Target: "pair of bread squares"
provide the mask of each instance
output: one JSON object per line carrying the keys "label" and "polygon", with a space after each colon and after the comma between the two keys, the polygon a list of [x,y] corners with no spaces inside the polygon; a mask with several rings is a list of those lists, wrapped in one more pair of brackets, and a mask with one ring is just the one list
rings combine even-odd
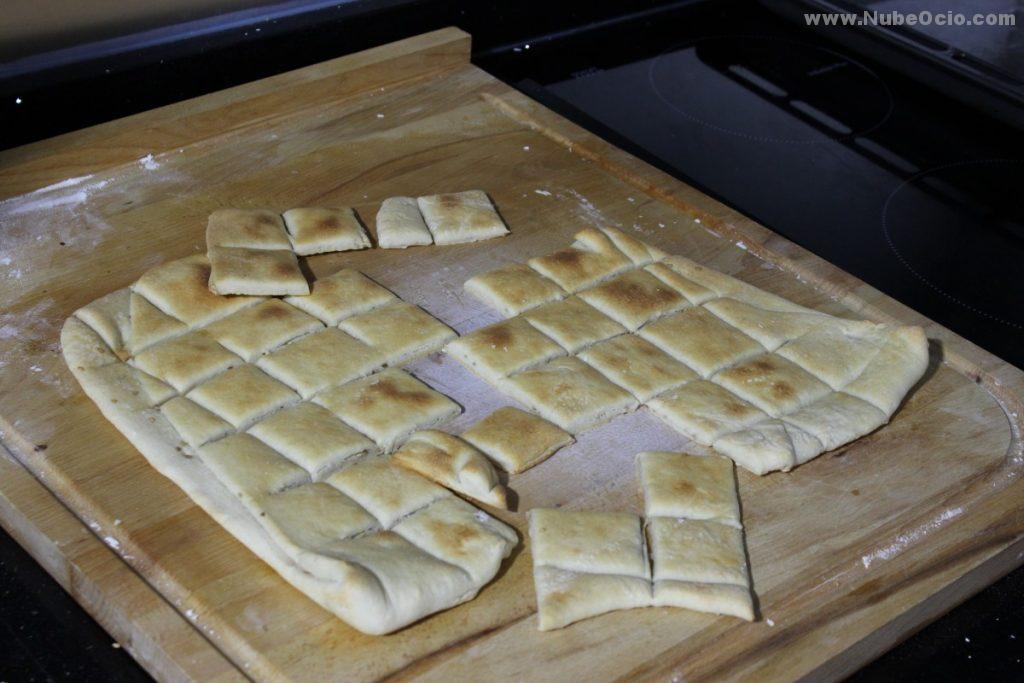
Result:
{"label": "pair of bread squares", "polygon": [[485,192],[478,190],[418,197],[394,197],[384,200],[376,218],[377,241],[381,248],[405,248],[410,246],[435,244],[442,245],[466,243],[489,239],[508,234],[508,230]]}
{"label": "pair of bread squares", "polygon": [[729,459],[717,456],[702,457],[666,452],[645,452],[636,456],[645,500],[646,537],[642,518],[626,512],[583,512],[536,509],[529,514],[540,631],[560,628],[578,620],[614,610],[648,606],[668,606],[736,616],[751,621],[754,617],[733,466]]}

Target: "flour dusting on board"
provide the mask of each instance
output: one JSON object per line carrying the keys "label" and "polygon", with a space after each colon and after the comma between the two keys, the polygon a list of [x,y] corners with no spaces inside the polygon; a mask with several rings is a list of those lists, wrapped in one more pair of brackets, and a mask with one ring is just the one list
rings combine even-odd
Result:
{"label": "flour dusting on board", "polygon": [[941,527],[949,521],[961,515],[964,511],[962,507],[946,509],[940,515],[915,529],[898,535],[893,543],[862,556],[861,560],[865,569],[869,568],[876,560],[888,560],[900,554],[909,546]]}

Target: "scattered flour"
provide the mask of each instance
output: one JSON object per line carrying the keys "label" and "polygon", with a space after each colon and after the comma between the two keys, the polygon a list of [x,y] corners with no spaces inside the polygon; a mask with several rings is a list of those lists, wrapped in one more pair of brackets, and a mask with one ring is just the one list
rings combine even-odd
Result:
{"label": "scattered flour", "polygon": [[104,537],[104,542],[110,547],[115,550],[119,549],[120,545],[119,541],[115,538],[109,535]]}
{"label": "scattered flour", "polygon": [[552,196],[552,192],[542,189],[536,189],[535,188],[534,193],[539,195],[548,197]]}
{"label": "scattered flour", "polygon": [[151,153],[141,158],[137,161],[144,169],[149,170],[156,170],[160,168],[160,164],[156,162],[152,153]]}
{"label": "scattered flour", "polygon": [[915,529],[898,535],[893,543],[861,557],[861,561],[865,569],[869,568],[873,563],[879,560],[888,560],[901,554],[907,547],[941,527],[947,522],[963,514],[963,507],[956,507],[944,511],[939,516]]}

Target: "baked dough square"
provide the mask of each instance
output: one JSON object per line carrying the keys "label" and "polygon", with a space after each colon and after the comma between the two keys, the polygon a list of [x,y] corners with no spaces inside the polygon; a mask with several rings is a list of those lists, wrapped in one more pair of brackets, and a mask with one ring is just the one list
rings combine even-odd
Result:
{"label": "baked dough square", "polygon": [[336,328],[329,328],[305,336],[258,359],[256,364],[268,374],[286,384],[306,399],[329,387],[342,384],[367,375],[384,366],[385,358],[379,352],[355,338]]}
{"label": "baked dough square", "polygon": [[715,298],[718,296],[715,292],[681,275],[663,263],[654,263],[644,269],[681,294],[692,304],[696,306]]}
{"label": "baked dough square", "polygon": [[635,409],[638,404],[630,394],[606,379],[598,372],[575,357],[554,359],[543,365],[503,379],[498,386],[551,422],[571,433],[575,434],[609,419],[615,415]]}
{"label": "baked dough square", "polygon": [[842,392],[834,392],[815,401],[784,417],[784,421],[814,436],[820,443],[824,451],[831,450],[873,431],[887,422],[887,416],[873,405],[863,400]]}
{"label": "baked dough square", "polygon": [[323,407],[307,402],[301,402],[296,405],[282,409],[252,426],[248,431],[253,435],[307,470],[315,481],[321,480],[354,457],[375,452],[377,446],[368,438],[344,423]]}
{"label": "baked dough square", "polygon": [[719,298],[704,304],[705,308],[729,324],[755,339],[771,352],[786,343],[808,333],[818,327],[836,321],[830,316],[814,312],[769,311],[736,299],[726,298]]}
{"label": "baked dough square", "polygon": [[270,296],[293,295],[309,295],[308,283],[300,268],[294,252],[290,250],[271,250],[228,247],[208,247],[211,270],[209,285],[212,292],[222,295],[259,295]]}
{"label": "baked dough square", "polygon": [[763,474],[775,470],[788,471],[793,467],[820,454],[823,450],[820,442],[812,435],[789,423],[778,419],[769,418],[734,432],[726,433],[716,438],[712,445],[715,450],[728,456],[739,465],[756,474]]}
{"label": "baked dough square", "polygon": [[739,504],[733,462],[728,458],[715,455],[703,457],[681,453],[656,451],[637,454],[639,476],[645,502],[645,513],[647,517],[670,517],[691,520],[706,520],[741,528]]}
{"label": "baked dough square", "polygon": [[221,344],[247,361],[252,362],[259,356],[278,347],[291,340],[324,327],[319,320],[277,299],[269,299],[256,305],[245,309],[215,322],[205,329]]}
{"label": "baked dough square", "polygon": [[513,407],[506,406],[498,409],[473,425],[462,434],[463,438],[478,448],[507,472],[514,474],[522,472],[545,460],[558,450],[574,442],[572,435],[544,419]]}
{"label": "baked dough square", "polygon": [[652,320],[690,306],[689,302],[679,293],[649,273],[643,270],[632,270],[597,285],[590,289],[580,292],[578,296],[630,330],[635,331]]}
{"label": "baked dough square", "polygon": [[178,337],[167,340],[149,348],[135,356],[132,362],[138,368],[168,383],[180,393],[184,393],[199,383],[227,369],[242,363],[242,359],[221,346],[210,334],[202,330],[197,330]]}
{"label": "baked dough square", "polygon": [[311,293],[307,296],[286,297],[284,301],[316,317],[329,326],[335,326],[344,318],[363,313],[399,300],[394,294],[358,271],[350,269],[344,269],[325,278],[318,279],[312,284]]}
{"label": "baked dough square", "polygon": [[374,440],[383,451],[391,452],[414,431],[433,427],[461,412],[461,408],[449,398],[439,393],[407,373],[397,369],[388,369],[377,374],[329,390],[319,395],[315,400],[347,423]]}
{"label": "baked dough square", "polygon": [[753,621],[755,617],[750,587],[728,584],[714,584],[685,582],[670,580],[654,581],[653,596],[653,605],[659,607],[672,607],[689,609],[693,611],[738,617],[747,621]]}
{"label": "baked dough square", "polygon": [[615,610],[646,606],[651,602],[650,571],[639,517],[626,513],[572,512],[556,510],[535,509],[529,512],[529,531],[533,550],[534,578],[538,609],[538,629],[543,630],[557,629],[579,620]]}
{"label": "baked dough square", "polygon": [[371,243],[367,234],[353,210],[347,207],[338,209],[322,208],[296,208],[286,211],[283,216],[292,247],[297,255],[309,255],[323,253],[364,249],[370,247]]}
{"label": "baked dough square", "polygon": [[132,328],[129,312],[130,308],[129,302],[131,295],[128,289],[120,289],[91,302],[75,311],[74,315],[83,321],[100,336],[110,349],[120,354],[129,348]]}
{"label": "baked dough square", "polygon": [[574,511],[538,508],[529,511],[529,529],[535,565],[554,567],[569,571],[593,574],[611,574],[650,579],[650,567],[646,551],[641,521],[635,514],[619,512]]}
{"label": "baked dough square", "polygon": [[376,232],[378,247],[383,248],[403,248],[420,245],[431,245],[433,238],[420,212],[417,200],[411,197],[392,197],[383,201],[376,217]]}
{"label": "baked dough square", "polygon": [[507,317],[513,316],[546,303],[564,298],[567,294],[559,286],[525,265],[516,263],[478,275],[466,281],[464,285],[465,290],[479,300]]}
{"label": "baked dough square", "polygon": [[226,371],[199,385],[188,393],[188,398],[232,424],[237,429],[243,429],[265,415],[277,409],[300,400],[299,396],[285,385],[250,364],[243,364]]}
{"label": "baked dough square", "polygon": [[585,302],[577,296],[546,304],[522,314],[530,324],[555,341],[570,353],[575,353],[592,344],[626,332],[624,327]]}
{"label": "baked dough square", "polygon": [[478,329],[449,343],[445,348],[446,352],[489,382],[493,383],[514,372],[532,367],[565,353],[561,347],[539,332],[521,317],[517,317]]}
{"label": "baked dough square", "polygon": [[700,583],[732,584],[747,587],[749,582],[745,557],[742,528],[704,520],[691,520],[668,517],[654,517],[648,521],[647,529],[654,570],[654,581],[671,580]]}
{"label": "baked dough square", "polygon": [[581,351],[578,356],[589,365],[595,368],[614,383],[628,391],[641,402],[645,402],[657,395],[692,380],[698,379],[698,375],[685,365],[675,360],[646,340],[633,334],[624,334],[596,344]]}
{"label": "baked dough square", "polygon": [[704,380],[690,382],[650,400],[647,405],[650,410],[675,430],[703,445],[711,445],[719,436],[737,431],[768,418],[764,412],[718,385]]}
{"label": "baked dough square", "polygon": [[143,296],[133,291],[130,295],[129,306],[129,313],[131,330],[128,340],[128,347],[133,355],[138,353],[158,342],[183,334],[188,331],[188,326],[182,322],[166,314],[150,302]]}
{"label": "baked dough square", "polygon": [[641,241],[619,230],[612,228],[588,228],[574,235],[576,242],[594,251],[607,252],[620,251],[637,266],[644,266],[664,256],[664,252]]}
{"label": "baked dough square", "polygon": [[205,325],[247,306],[255,304],[259,299],[244,296],[236,297],[220,296],[210,291],[208,284],[211,273],[210,263],[205,255],[196,255],[157,266],[147,271],[132,287],[133,291],[143,296],[163,312],[193,328]]}
{"label": "baked dough square", "polygon": [[419,197],[417,201],[424,220],[432,234],[434,243],[440,245],[463,243],[484,240],[505,235],[509,232],[485,192],[478,190]]}
{"label": "baked dough square", "polygon": [[452,329],[419,307],[403,301],[399,301],[343,320],[340,324],[340,328],[370,346],[385,359],[386,364],[393,365],[439,350],[446,342],[458,336]]}
{"label": "baked dough square", "polygon": [[233,431],[232,425],[211,412],[184,397],[177,396],[160,405],[160,410],[186,443],[193,448],[197,448],[209,442],[220,438]]}
{"label": "baked dough square", "polygon": [[198,448],[199,458],[229,490],[241,498],[250,509],[256,509],[259,499],[265,495],[308,482],[310,477],[307,472],[249,434],[236,433]]}
{"label": "baked dough square", "polygon": [[735,364],[764,352],[764,348],[757,341],[725,323],[702,307],[692,307],[657,320],[642,328],[639,333],[644,338],[707,378],[723,368]]}
{"label": "baked dough square", "polygon": [[828,386],[793,363],[778,355],[770,353],[755,357],[725,369],[715,375],[711,380],[774,417],[779,417],[828,394],[832,391]]}
{"label": "baked dough square", "polygon": [[502,509],[507,509],[507,490],[500,482],[494,468],[484,455],[473,446],[459,438],[436,430],[424,430],[415,433],[392,455],[392,462],[415,472],[439,484],[468,497]]}
{"label": "baked dough square", "polygon": [[326,481],[358,503],[376,518],[381,527],[389,529],[400,519],[413,512],[421,509],[440,499],[451,495],[447,490],[408,470],[391,463],[389,458],[373,457],[356,463],[329,476]]}
{"label": "baked dough square", "polygon": [[213,212],[208,219],[206,238],[207,247],[229,247],[270,250],[292,250],[281,216],[274,212],[266,210],[223,209]]}
{"label": "baked dough square", "polygon": [[572,247],[568,247],[544,256],[531,258],[527,262],[529,266],[542,275],[552,280],[565,290],[574,293],[610,278],[632,267],[632,261],[619,251],[603,253]]}
{"label": "baked dough square", "polygon": [[662,263],[688,280],[696,283],[712,291],[719,297],[725,297],[740,300],[766,310],[776,311],[807,312],[811,310],[721,272],[709,268],[684,257],[672,255],[661,259]]}
{"label": "baked dough square", "polygon": [[392,530],[430,554],[465,570],[477,581],[486,581],[495,565],[499,565],[510,549],[518,543],[518,537],[512,529],[470,504],[454,496],[447,496],[404,518]]}
{"label": "baked dough square", "polygon": [[379,528],[377,520],[358,504],[337,489],[323,482],[315,482],[281,490],[260,498],[256,503],[266,514],[260,520],[274,540],[285,547],[291,546],[304,551],[327,554],[337,541],[348,538]]}

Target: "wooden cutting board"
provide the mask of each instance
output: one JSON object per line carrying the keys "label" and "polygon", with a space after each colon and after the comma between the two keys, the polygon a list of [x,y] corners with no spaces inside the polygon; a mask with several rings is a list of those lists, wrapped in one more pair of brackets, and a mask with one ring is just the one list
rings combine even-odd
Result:
{"label": "wooden cutting board", "polygon": [[[1024,374],[748,219],[578,128],[469,64],[469,35],[446,29],[0,154],[0,288],[0,427],[3,443],[22,465],[6,462],[0,484],[0,519],[54,574],[71,573],[65,584],[159,678],[360,679],[535,679],[840,677],[1024,561],[1024,460],[1020,438]],[[932,342],[932,366],[889,426],[787,474],[738,475],[760,620],[751,623],[671,609],[646,609],[608,614],[550,634],[537,632],[529,547],[523,545],[477,599],[385,637],[360,635],[285,583],[152,469],[79,390],[60,357],[57,334],[66,315],[104,293],[126,286],[152,265],[204,250],[205,216],[220,206],[352,205],[370,224],[382,198],[480,187],[491,193],[513,233],[508,238],[472,245],[326,255],[310,259],[311,270],[322,275],[344,266],[358,268],[463,332],[496,318],[461,290],[471,275],[563,246],[584,225],[613,225],[800,303],[839,315],[924,325]],[[511,481],[521,505],[504,518],[523,531],[526,509],[537,506],[640,510],[633,455],[649,447],[691,447],[643,410],[582,435],[578,444]],[[432,357],[413,365],[414,372],[467,407],[459,425],[505,401],[451,361]],[[65,543],[70,510],[95,536]]]}

